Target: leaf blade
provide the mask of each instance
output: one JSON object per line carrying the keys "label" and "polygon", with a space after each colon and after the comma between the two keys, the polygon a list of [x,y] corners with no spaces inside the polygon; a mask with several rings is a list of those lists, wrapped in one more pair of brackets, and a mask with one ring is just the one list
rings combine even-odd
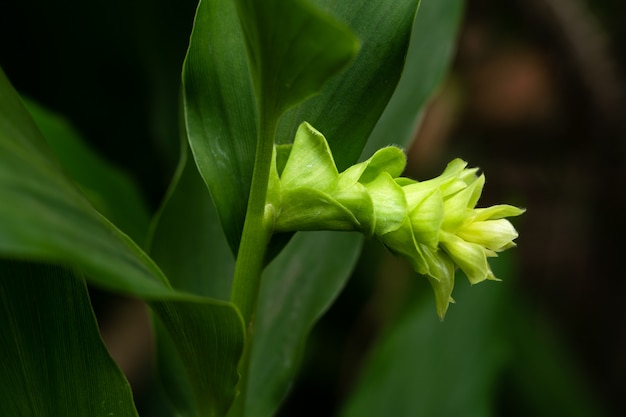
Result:
{"label": "leaf blade", "polygon": [[453,56],[454,47],[464,9],[464,0],[421,0],[419,9],[414,22],[404,69],[393,96],[371,134],[363,155],[373,154],[377,149],[390,144],[409,145],[418,126],[419,116],[430,97],[441,83]]}
{"label": "leaf blade", "polygon": [[236,254],[243,226],[251,180],[257,132],[255,98],[246,60],[245,47],[234,2],[226,1],[209,2],[200,0],[196,13],[188,51],[183,67],[183,92],[185,124],[191,149],[200,173],[213,197],[221,223],[232,251]]}
{"label": "leaf blade", "polygon": [[268,111],[271,116],[277,119],[285,110],[319,91],[325,83],[351,61],[358,49],[358,42],[348,28],[328,14],[305,0],[270,0],[262,2],[251,0],[237,0],[238,14],[246,41],[248,60],[257,96],[258,107],[262,111]]}
{"label": "leaf blade", "polygon": [[[93,208],[61,170],[10,83],[0,70],[0,174],[0,218],[0,254],[4,256],[58,263],[84,271],[89,282],[104,288],[146,300],[163,321],[173,338],[186,370],[193,378],[192,390],[196,407],[203,412],[221,414],[234,400],[238,360],[242,352],[245,333],[241,316],[232,304],[173,289],[160,268],[129,238]],[[219,340],[222,335],[228,335],[229,344],[226,348]],[[209,369],[204,375],[197,376],[198,369]],[[203,337],[194,337],[197,331]]]}
{"label": "leaf blade", "polygon": [[148,228],[150,216],[147,206],[135,184],[127,174],[103,158],[87,145],[71,124],[59,115],[30,100],[26,100],[25,104],[34,121],[59,160],[64,170],[78,185],[81,190],[98,211],[111,220],[137,242],[144,243]]}
{"label": "leaf blade", "polygon": [[286,395],[298,369],[307,337],[313,326],[338,295],[347,281],[360,253],[363,239],[358,233],[318,232],[297,233],[284,251],[269,265],[263,278],[252,355],[246,414],[255,417],[266,417],[272,415]]}
{"label": "leaf blade", "polygon": [[72,416],[137,416],[130,388],[123,374],[109,355],[100,337],[84,281],[61,268],[0,259],[0,317],[3,324],[0,329],[0,355],[3,359],[3,365],[0,369],[0,409],[4,415],[47,416],[55,415]]}

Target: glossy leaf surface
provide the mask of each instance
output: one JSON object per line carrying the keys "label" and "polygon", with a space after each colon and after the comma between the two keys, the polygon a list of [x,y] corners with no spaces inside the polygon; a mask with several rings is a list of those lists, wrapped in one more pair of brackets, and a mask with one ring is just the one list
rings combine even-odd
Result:
{"label": "glossy leaf surface", "polygon": [[84,271],[90,282],[108,289],[145,299],[156,312],[170,333],[186,369],[193,382],[192,391],[197,412],[223,414],[235,397],[235,385],[238,379],[237,366],[243,345],[244,331],[240,314],[231,304],[172,289],[166,277],[156,265],[135,243],[95,210],[64,174],[4,74],[0,75],[0,201],[7,202],[0,205],[0,255],[66,264]]}
{"label": "glossy leaf surface", "polygon": [[130,388],[126,379],[107,351],[100,337],[97,324],[90,304],[85,282],[62,268],[0,259],[0,357],[2,361],[0,368],[0,414],[7,416],[45,417],[50,416],[81,416],[107,417],[112,415],[124,417],[137,416]]}
{"label": "glossy leaf surface", "polygon": [[[237,15],[230,2],[200,2],[183,74],[186,120],[190,143],[201,174],[210,189],[231,248],[236,250],[240,238],[250,185],[257,133],[256,128],[257,114],[252,78],[247,64],[244,38],[238,27]],[[418,5],[418,0],[402,0],[389,7],[387,1],[359,1],[346,2],[315,1],[310,3],[331,14],[351,28],[361,43],[361,48],[353,63],[338,75],[325,84],[320,93],[289,111],[281,118],[276,141],[283,143],[292,142],[297,126],[303,121],[308,121],[325,135],[329,141],[341,171],[357,160],[370,133],[392,94],[401,73],[414,14]],[[288,16],[271,16],[279,29]],[[250,31],[272,30],[269,23]],[[293,102],[292,98],[280,98],[273,101]],[[268,57],[263,57],[268,64],[279,66]],[[292,65],[291,60],[279,63],[285,66]],[[261,49],[271,55],[266,44]]]}
{"label": "glossy leaf surface", "polygon": [[299,124],[303,121],[309,122],[327,138],[340,172],[357,161],[373,129],[394,91],[403,69],[412,25],[419,4],[419,0],[405,0],[395,1],[392,8],[389,2],[380,0],[360,0],[339,2],[326,0],[316,0],[314,3],[327,10],[350,27],[354,31],[361,43],[359,53],[352,64],[337,77],[331,80],[318,95],[285,114],[282,120],[277,139],[282,142],[291,142]]}
{"label": "glossy leaf surface", "polygon": [[277,118],[288,108],[317,93],[326,82],[352,60],[358,48],[358,41],[347,27],[322,10],[305,0],[267,0],[262,2],[254,0],[236,0],[237,8],[247,47],[249,65],[260,109],[267,116]]}
{"label": "glossy leaf surface", "polygon": [[372,133],[363,155],[368,156],[381,147],[393,144],[408,145],[412,139],[418,126],[419,116],[430,98],[442,82],[446,74],[455,50],[455,46],[465,1],[461,0],[422,0],[414,23],[403,73],[394,94]]}
{"label": "glossy leaf surface", "polygon": [[183,69],[183,88],[185,119],[190,145],[201,175],[211,192],[222,225],[233,253],[237,252],[245,216],[252,174],[257,134],[257,120],[255,98],[247,64],[245,46],[234,1],[208,1],[199,1],[189,47]]}

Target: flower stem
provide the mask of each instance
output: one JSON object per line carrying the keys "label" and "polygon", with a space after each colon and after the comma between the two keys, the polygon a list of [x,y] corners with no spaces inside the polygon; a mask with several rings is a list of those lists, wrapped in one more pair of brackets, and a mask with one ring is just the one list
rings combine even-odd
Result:
{"label": "flower stem", "polygon": [[255,162],[249,198],[240,247],[238,252],[231,295],[231,301],[239,308],[243,318],[247,324],[253,320],[257,300],[266,248],[272,233],[271,226],[265,223],[265,205],[273,147],[273,140],[276,123],[267,123],[267,118],[262,117],[259,132],[259,138],[257,142]]}
{"label": "flower stem", "polygon": [[260,287],[266,249],[272,234],[272,225],[267,223],[265,219],[265,206],[273,149],[276,124],[276,116],[261,113],[253,174],[246,215],[241,241],[237,257],[231,294],[231,302],[238,307],[246,325],[246,341],[239,367],[241,378],[238,386],[239,394],[229,414],[233,417],[243,417],[245,413],[245,403],[247,388],[250,359],[254,330],[255,315]]}

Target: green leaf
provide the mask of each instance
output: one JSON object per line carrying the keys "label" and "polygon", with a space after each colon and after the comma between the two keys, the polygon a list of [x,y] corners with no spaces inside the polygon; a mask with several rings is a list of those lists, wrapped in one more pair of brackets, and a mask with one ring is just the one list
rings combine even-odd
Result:
{"label": "green leaf", "polygon": [[502,333],[506,335],[513,346],[514,352],[507,373],[508,379],[499,385],[508,407],[523,415],[530,415],[538,417],[548,417],[558,415],[576,417],[595,416],[600,417],[610,415],[600,402],[600,398],[593,395],[599,392],[596,387],[592,386],[591,381],[581,368],[575,354],[575,347],[568,343],[555,325],[546,319],[545,315],[536,313],[536,305],[528,303],[527,298],[508,292],[510,311],[499,316],[507,319],[502,325]]}
{"label": "green leaf", "polygon": [[362,237],[355,233],[319,232],[297,233],[285,249],[268,267],[263,278],[256,323],[246,409],[246,417],[267,417],[272,416],[287,393],[299,367],[307,336],[315,323],[333,302],[345,284],[358,258],[362,245]]}
{"label": "green leaf", "polygon": [[433,297],[426,297],[427,302],[415,302],[381,339],[380,343],[373,350],[357,387],[340,416],[345,417],[362,417],[388,415],[396,417],[429,417],[462,416],[475,417],[492,415],[491,404],[492,392],[497,375],[508,358],[508,351],[498,331],[498,319],[502,304],[502,289],[497,285],[484,285],[472,288],[468,294],[469,285],[464,282],[457,290],[457,299],[461,300],[447,316],[444,322],[439,321],[433,313],[435,309]]}
{"label": "green leaf", "polygon": [[[237,252],[247,205],[257,138],[258,103],[268,113],[265,117],[277,119],[284,109],[318,91],[322,84],[352,58],[356,43],[347,30],[324,14],[300,1],[275,0],[271,2],[238,3],[239,16],[231,2],[201,2],[198,8],[190,45],[183,71],[185,115],[190,144],[201,174],[211,192],[233,253]],[[244,36],[240,29],[241,24],[245,29],[251,58],[248,66]],[[250,71],[259,90],[257,102],[250,77]]]}
{"label": "green leaf", "polygon": [[151,306],[167,330],[169,336],[174,343],[193,394],[194,404],[185,403],[185,407],[194,410],[194,414],[189,415],[198,417],[226,415],[237,393],[236,386],[239,380],[237,366],[243,350],[244,338],[244,330],[242,318],[236,309],[230,303],[198,299],[196,303],[189,300],[161,302],[152,302]]}
{"label": "green leaf", "polygon": [[341,413],[341,417],[364,417],[381,415],[435,417],[457,416],[484,417],[499,415],[528,415],[544,417],[559,415],[576,416],[606,416],[606,411],[602,409],[572,356],[571,348],[559,339],[558,330],[551,326],[544,316],[530,311],[518,285],[511,279],[515,273],[508,254],[503,254],[494,265],[494,271],[506,278],[501,284],[492,282],[470,287],[464,279],[455,291],[455,296],[459,302],[451,307],[444,322],[437,320],[433,314],[433,301],[431,297],[423,297],[414,301],[404,313],[379,340],[370,355],[360,380]]}
{"label": "green leaf", "polygon": [[[197,294],[225,300],[229,299],[231,282],[234,266],[234,260],[220,226],[218,217],[205,184],[199,174],[193,160],[188,155],[188,145],[183,142],[179,166],[165,201],[155,219],[151,242],[150,254],[171,279],[171,283],[175,288]],[[159,317],[154,317],[157,346],[156,364],[160,382],[165,389],[165,394],[173,408],[180,416],[201,416],[200,411],[196,405],[192,393],[193,382],[189,378],[180,354],[176,349],[176,344]],[[200,362],[196,368],[207,374],[206,378],[220,378],[207,370],[206,365]],[[234,386],[235,380],[223,381],[225,387]],[[218,338],[227,342],[231,339],[221,332]],[[198,328],[199,333],[206,333],[204,329]],[[185,323],[184,327],[189,327],[189,323]],[[238,352],[236,345],[233,351]],[[240,337],[235,334],[233,339]]]}
{"label": "green leaf", "polygon": [[[258,116],[252,82],[247,64],[245,44],[234,6],[229,2],[204,2],[200,3],[183,72],[186,123],[192,150],[201,174],[210,190],[229,243],[235,254],[239,244],[251,181],[257,136],[256,125]],[[391,8],[386,1],[357,0],[346,2],[331,2],[319,0],[311,2],[346,23],[357,34],[362,46],[353,64],[325,85],[320,93],[286,113],[282,118],[277,134],[277,141],[281,143],[291,142],[301,121],[308,121],[328,139],[338,166],[342,170],[357,160],[369,135],[392,94],[402,69],[411,27],[419,0],[399,0]],[[254,40],[255,44],[269,39],[273,30],[269,25],[273,21],[276,29],[281,30],[291,15],[276,14],[256,28],[250,19],[265,12],[258,5],[266,3],[256,2],[252,9],[243,11],[246,15],[248,37],[263,30],[264,36]],[[294,3],[294,14],[299,15],[312,8],[303,2],[271,2],[274,11]],[[294,62],[269,60],[264,57],[266,66],[284,66],[279,71],[289,71]],[[286,96],[276,101],[293,102],[292,93],[285,92]],[[278,53],[263,47],[267,54]],[[280,59],[287,58],[286,52],[281,52]],[[277,38],[292,41],[282,34]]]}
{"label": "green leaf", "polygon": [[201,175],[212,194],[221,223],[233,253],[237,253],[244,222],[253,168],[257,134],[255,98],[247,64],[244,40],[233,1],[205,1],[200,1],[196,14],[189,47],[183,68],[184,117],[192,151]]}
{"label": "green leaf", "polygon": [[237,8],[247,47],[250,68],[260,110],[277,119],[285,110],[319,91],[324,84],[352,60],[358,49],[358,41],[347,27],[305,0],[236,0]]}
{"label": "green leaf", "polygon": [[0,357],[2,361],[0,368],[0,411],[6,416],[46,417],[51,416],[101,417],[116,416],[137,416],[129,384],[107,351],[100,337],[96,321],[90,304],[85,282],[62,268],[0,259]]}
{"label": "green leaf", "polygon": [[135,243],[95,210],[66,177],[22,103],[4,75],[0,71],[0,201],[6,202],[0,205],[0,252],[6,255],[52,261],[78,266],[99,286],[138,296],[153,297],[165,296],[172,293],[167,280],[160,270],[141,250]]}
{"label": "green leaf", "polygon": [[[282,119],[277,137],[282,143],[291,141],[298,126],[303,120],[309,122],[327,138],[340,171],[344,170],[358,159],[368,138],[394,91],[403,67],[413,22],[419,1],[415,0],[394,0],[392,8],[389,2],[382,0],[356,0],[339,2],[326,0],[317,0],[313,2],[347,24],[354,31],[361,43],[360,51],[353,63],[338,76],[325,85],[320,94],[286,113]],[[396,138],[391,137],[387,143],[395,142]]]}
{"label": "green leaf", "polygon": [[36,124],[59,160],[65,172],[75,180],[81,190],[98,211],[104,215],[137,242],[145,243],[150,217],[149,211],[138,189],[129,176],[94,152],[81,137],[77,131],[62,117],[29,100],[25,103]]}
{"label": "green leaf", "polygon": [[232,304],[175,290],[158,267],[135,243],[95,210],[63,173],[3,72],[0,72],[0,201],[11,203],[0,205],[0,255],[45,261],[69,265],[86,273],[86,278],[92,283],[105,288],[144,299],[150,304],[168,330],[192,383],[193,395],[198,412],[223,415],[234,399],[237,379],[237,365],[243,349],[244,329],[240,314]]}
{"label": "green leaf", "polygon": [[405,66],[400,80],[394,94],[372,133],[366,147],[364,154],[368,156],[381,147],[391,144],[408,145],[414,136],[422,109],[443,80],[446,74],[455,50],[455,45],[464,6],[464,0],[422,0],[414,23]]}
{"label": "green leaf", "polygon": [[151,256],[168,276],[173,287],[195,294],[229,301],[232,276],[234,269],[234,258],[225,239],[216,211],[210,196],[193,160],[189,154],[189,149],[185,140],[182,145],[180,162],[174,179],[163,204],[154,220],[149,251]]}

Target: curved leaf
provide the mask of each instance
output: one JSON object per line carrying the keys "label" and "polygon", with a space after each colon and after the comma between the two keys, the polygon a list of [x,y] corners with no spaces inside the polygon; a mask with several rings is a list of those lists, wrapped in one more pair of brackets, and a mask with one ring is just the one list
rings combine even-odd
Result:
{"label": "curved leaf", "polygon": [[[179,166],[168,195],[154,222],[150,250],[151,255],[171,279],[171,283],[175,288],[197,294],[225,300],[229,299],[231,281],[234,268],[234,260],[227,243],[209,194],[192,158],[188,156],[188,144],[183,142]],[[159,317],[154,317],[157,346],[156,364],[160,382],[165,389],[165,394],[173,408],[181,416],[202,416],[191,392],[192,383],[173,338]],[[236,381],[230,380],[225,386],[233,386]],[[207,330],[196,328],[203,335]],[[196,369],[205,370],[200,363]],[[189,334],[182,337],[193,337]],[[179,341],[181,336],[177,335]]]}
{"label": "curved leaf", "polygon": [[93,208],[61,171],[17,95],[2,72],[0,72],[0,202],[0,255],[32,259],[70,265],[85,272],[90,282],[102,287],[138,297],[147,301],[168,329],[191,380],[195,405],[199,412],[222,415],[235,398],[235,385],[238,378],[237,365],[243,349],[244,327],[239,311],[231,304],[172,289],[166,277],[156,265],[131,239],[116,228]]}
{"label": "curved leaf", "polygon": [[182,73],[185,123],[192,151],[200,172],[214,199],[221,223],[233,253],[237,253],[245,216],[253,169],[257,132],[255,99],[246,59],[245,46],[234,2],[225,0],[213,1],[200,1],[196,14],[188,50]]}
{"label": "curved leaf", "polygon": [[249,65],[257,96],[257,101],[261,111],[268,112],[270,117],[278,118],[287,109],[319,91],[326,82],[352,60],[358,49],[358,41],[347,27],[305,0],[236,0],[237,8],[247,47]]}
{"label": "curved leaf", "polygon": [[464,283],[457,290],[457,297],[464,301],[455,306],[454,314],[449,314],[443,324],[433,316],[434,301],[431,297],[414,303],[406,313],[397,321],[374,349],[358,384],[346,407],[340,415],[344,417],[364,417],[386,415],[397,417],[412,417],[417,416],[432,417],[457,416],[486,417],[492,415],[490,399],[496,378],[508,356],[508,350],[497,330],[499,312],[503,301],[501,288],[490,286],[472,288],[472,297],[464,297],[470,285]]}
{"label": "curved leaf", "polygon": [[0,414],[7,416],[47,417],[52,416],[81,416],[106,417],[113,415],[126,417],[137,416],[129,384],[120,370],[110,356],[101,339],[93,312],[90,304],[85,282],[61,268],[0,259],[0,357],[2,361],[0,368]]}
{"label": "curved leaf", "polygon": [[150,216],[147,206],[138,189],[127,174],[104,159],[90,148],[82,139],[77,131],[61,116],[50,111],[31,100],[24,102],[36,124],[59,160],[64,169],[76,182],[81,190],[98,211],[104,215],[137,242],[145,242]]}
{"label": "curved leaf", "polygon": [[187,404],[194,412],[193,416],[201,417],[210,416],[226,416],[237,393],[236,386],[239,380],[237,366],[243,350],[244,330],[242,318],[230,303],[210,302],[200,299],[196,302],[184,301],[152,302],[151,306],[167,330],[186,373],[194,400],[194,404]]}
{"label": "curved leaf", "polygon": [[80,266],[94,282],[103,287],[142,297],[153,297],[166,296],[172,293],[167,280],[158,268],[131,239],[117,229],[106,219],[98,213],[65,176],[46,145],[44,139],[30,118],[19,97],[10,85],[4,74],[0,73],[0,199],[0,252],[7,255],[47,260]]}
{"label": "curved leaf", "polygon": [[230,289],[234,266],[234,258],[225,239],[216,211],[210,196],[193,160],[190,156],[187,143],[182,143],[178,169],[165,201],[154,220],[149,252],[169,278],[171,283],[176,289],[227,301],[230,297]]}
{"label": "curved leaf", "polygon": [[454,53],[456,40],[464,6],[464,0],[421,0],[419,12],[414,22],[404,70],[393,96],[370,136],[363,155],[370,155],[380,148],[392,144],[408,146],[414,135],[422,109],[444,78]]}
{"label": "curved leaf", "polygon": [[[438,417],[455,416],[486,417],[498,415],[567,416],[603,416],[607,415],[572,358],[570,348],[558,338],[558,331],[546,322],[546,317],[530,311],[512,280],[508,279],[504,283],[470,287],[464,280],[457,290],[457,298],[464,301],[457,303],[442,323],[432,316],[433,302],[431,298],[417,300],[379,341],[372,351],[358,385],[339,415],[343,417],[366,417],[379,415]],[[511,278],[515,274],[508,254],[498,258],[497,274]]]}
{"label": "curved leaf", "polygon": [[402,0],[394,1],[392,6],[385,0],[356,0],[340,2],[325,0],[315,0],[314,3],[327,10],[350,27],[361,41],[361,48],[354,62],[336,78],[332,80],[322,89],[321,93],[292,110],[288,111],[282,119],[277,138],[283,142],[291,142],[298,126],[303,121],[308,121],[327,138],[340,171],[344,170],[358,159],[376,123],[386,106],[395,89],[403,68],[413,21],[420,0]]}
{"label": "curved leaf", "polygon": [[[189,49],[183,70],[185,117],[190,144],[200,172],[212,194],[231,249],[237,252],[248,200],[257,136],[257,104],[262,107],[266,117],[277,119],[284,109],[317,92],[323,83],[347,63],[355,52],[356,42],[349,32],[339,24],[300,0],[273,0],[269,2],[247,2],[238,1],[236,11],[233,2],[221,1],[211,2],[201,1],[197,11]],[[247,65],[245,40],[247,42],[251,65]],[[257,87],[258,101],[254,94],[250,74]],[[243,25],[246,37],[239,28]]]}
{"label": "curved leaf", "polygon": [[361,235],[354,233],[320,232],[297,233],[286,248],[268,267],[263,278],[256,323],[245,416],[256,417],[267,417],[273,415],[288,391],[299,367],[306,340],[311,329],[336,298],[347,281],[360,253],[363,239]]}

